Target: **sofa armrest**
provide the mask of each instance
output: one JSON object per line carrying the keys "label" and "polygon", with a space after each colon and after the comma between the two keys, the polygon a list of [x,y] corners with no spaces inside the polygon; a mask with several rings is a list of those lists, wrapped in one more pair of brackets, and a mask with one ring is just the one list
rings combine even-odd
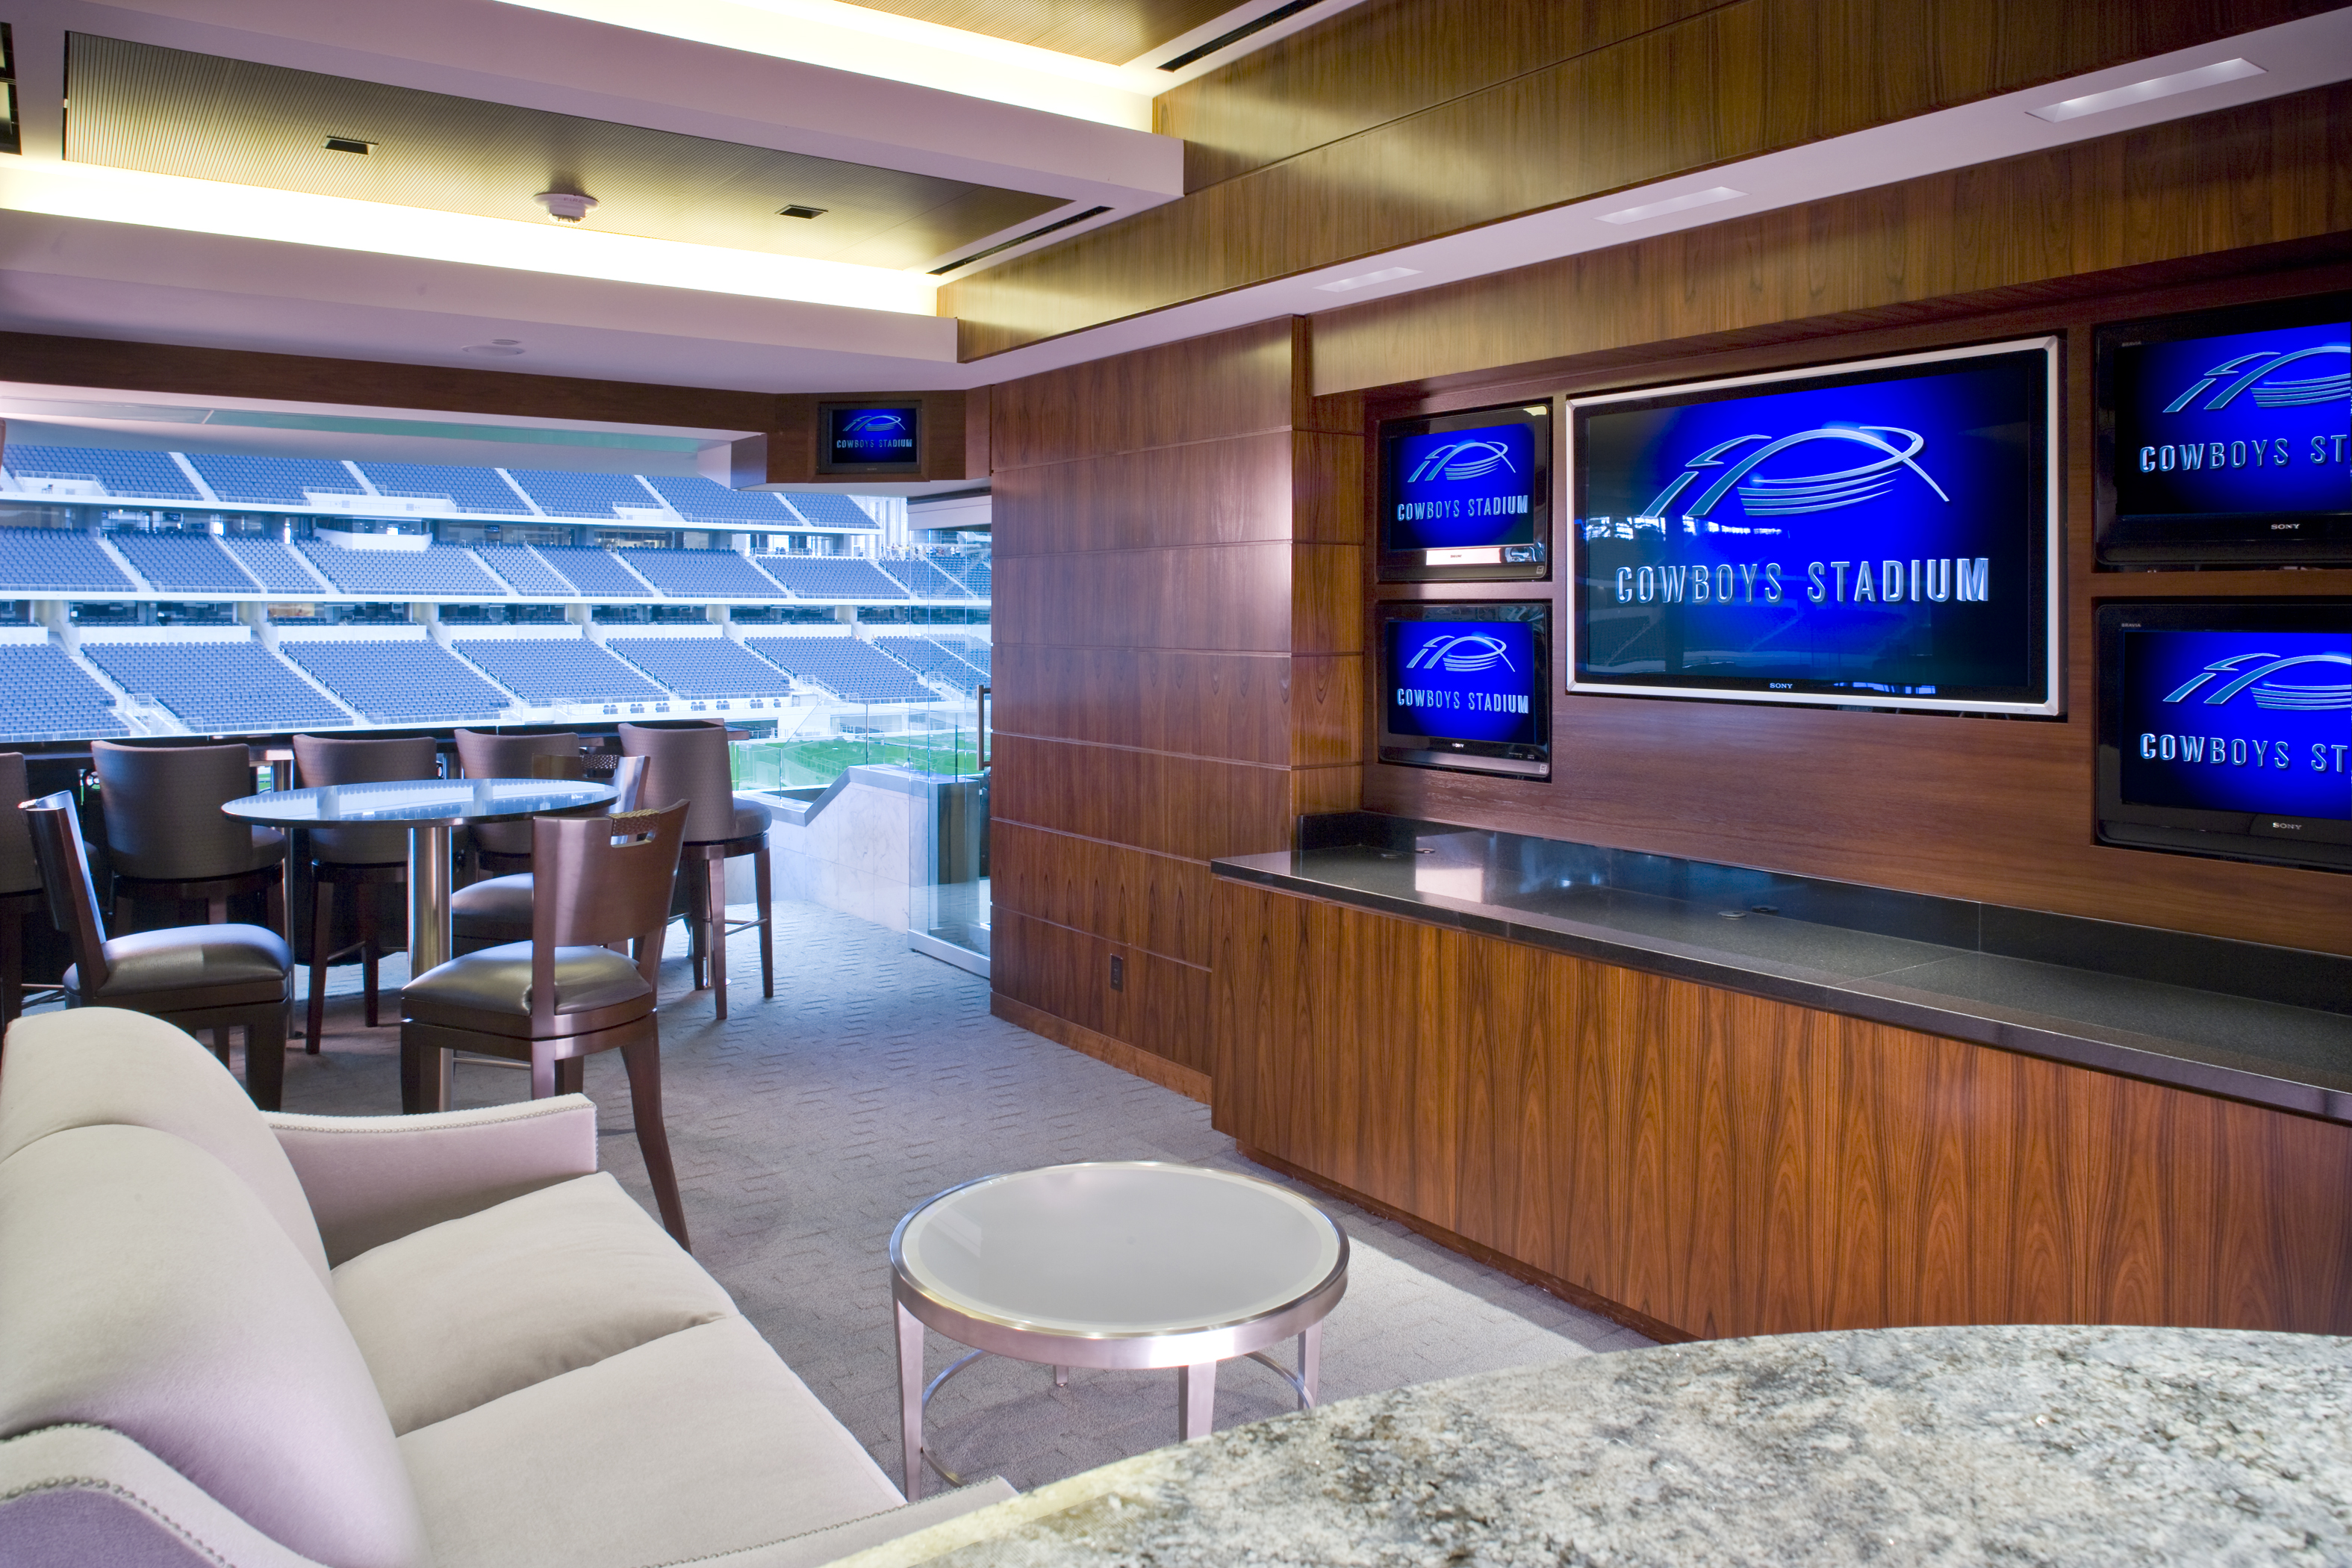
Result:
{"label": "sofa armrest", "polygon": [[594,1104],[577,1094],[480,1109],[432,1114],[352,1117],[270,1114],[267,1119],[297,1173],[316,1219],[331,1266],[418,1229],[486,1208],[533,1190],[595,1173],[598,1167]]}
{"label": "sofa armrest", "polygon": [[53,1568],[102,1563],[110,1568],[191,1568],[205,1563],[227,1568],[321,1568],[319,1564],[266,1536],[131,1437],[98,1426],[65,1424],[37,1427],[0,1442],[0,1563],[33,1568]]}

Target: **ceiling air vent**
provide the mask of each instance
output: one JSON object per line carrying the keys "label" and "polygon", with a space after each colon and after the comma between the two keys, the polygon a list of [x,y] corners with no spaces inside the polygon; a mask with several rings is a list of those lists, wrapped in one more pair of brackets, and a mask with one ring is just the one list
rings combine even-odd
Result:
{"label": "ceiling air vent", "polygon": [[929,276],[940,276],[1031,240],[1097,216],[1110,210],[1108,205],[1097,205],[931,269]]}
{"label": "ceiling air vent", "polygon": [[339,136],[328,136],[323,144],[325,150],[352,154],[371,155],[377,144],[368,140]]}
{"label": "ceiling air vent", "polygon": [[830,209],[803,205],[791,205],[779,209],[779,216],[798,219],[814,219],[823,216]]}
{"label": "ceiling air vent", "polygon": [[1289,0],[1286,4],[1160,64],[1158,68],[1170,72],[1177,71],[1318,4],[1320,0]]}

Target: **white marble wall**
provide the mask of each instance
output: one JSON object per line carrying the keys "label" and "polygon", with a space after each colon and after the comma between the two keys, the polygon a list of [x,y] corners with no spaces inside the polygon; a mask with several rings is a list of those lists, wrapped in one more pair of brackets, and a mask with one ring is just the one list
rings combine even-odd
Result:
{"label": "white marble wall", "polygon": [[[779,818],[769,830],[774,898],[812,901],[901,932],[908,928],[911,898],[925,879],[928,864],[929,805],[923,792],[911,793],[892,775],[899,770],[852,768],[851,781],[805,827]],[[730,864],[729,900],[751,903],[753,897],[749,858]]]}

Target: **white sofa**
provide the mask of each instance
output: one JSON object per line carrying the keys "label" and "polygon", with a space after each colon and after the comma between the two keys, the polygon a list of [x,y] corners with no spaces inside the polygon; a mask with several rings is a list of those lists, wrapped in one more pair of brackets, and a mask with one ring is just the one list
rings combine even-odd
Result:
{"label": "white sofa", "polygon": [[0,1561],[15,1568],[89,1563],[255,1568],[634,1568],[705,1563],[755,1568],[819,1564],[1012,1494],[1001,1481],[913,1506],[736,1310],[726,1292],[596,1165],[593,1104],[578,1095],[435,1117],[265,1117],[209,1051],[173,1026],[134,1013],[91,1008],[19,1020],[0,1054]]}

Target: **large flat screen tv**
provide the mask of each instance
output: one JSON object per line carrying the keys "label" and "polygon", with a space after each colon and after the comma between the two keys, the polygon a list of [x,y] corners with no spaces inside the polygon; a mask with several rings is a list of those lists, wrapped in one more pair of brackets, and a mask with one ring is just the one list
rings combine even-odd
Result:
{"label": "large flat screen tv", "polygon": [[2029,715],[2058,712],[2055,421],[2057,342],[2038,339],[1580,399],[1568,403],[1571,489],[1569,689],[1579,692]]}
{"label": "large flat screen tv", "polygon": [[2352,294],[2340,294],[2102,328],[2097,334],[2095,374],[2097,413],[2097,538],[2100,560],[2111,564],[2296,564],[2352,563]]}
{"label": "large flat screen tv", "polygon": [[1385,602],[1376,605],[1381,665],[1379,755],[1381,762],[1545,779],[1549,777],[1549,605],[1539,602],[1438,603]]}
{"label": "large flat screen tv", "polygon": [[1378,576],[1383,581],[1539,579],[1549,576],[1551,418],[1549,404],[1499,407],[1386,423],[1381,426]]}
{"label": "large flat screen tv", "polygon": [[2104,842],[2352,871],[2352,601],[2161,601],[2101,604],[2095,615],[2100,693],[2097,831]]}

